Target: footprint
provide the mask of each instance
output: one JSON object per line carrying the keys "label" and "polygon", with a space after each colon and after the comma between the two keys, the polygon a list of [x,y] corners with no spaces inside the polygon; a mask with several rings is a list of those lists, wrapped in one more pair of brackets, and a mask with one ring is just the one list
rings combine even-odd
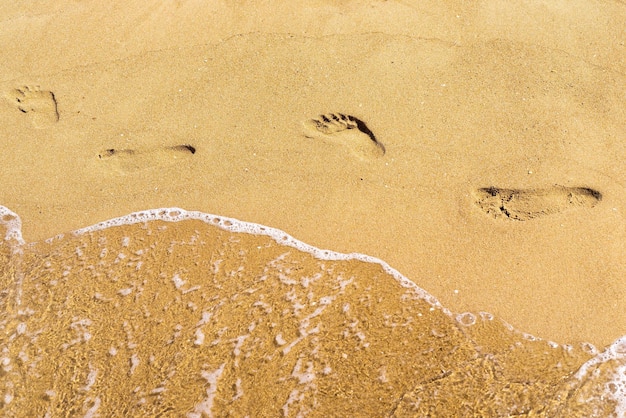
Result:
{"label": "footprint", "polygon": [[365,123],[353,116],[340,113],[329,113],[320,116],[316,119],[311,119],[304,122],[305,132],[305,136],[309,138],[320,138],[326,140],[340,142],[349,147],[356,156],[364,160],[381,157],[385,154],[385,148],[383,144],[377,140],[371,130],[367,127]]}
{"label": "footprint", "polygon": [[57,107],[57,103],[54,95],[51,91],[41,90],[39,86],[23,86],[12,90],[7,94],[7,98],[22,112],[30,115],[33,126],[37,128],[46,128],[58,122],[59,118]]}
{"label": "footprint", "polygon": [[114,170],[122,173],[133,172],[157,166],[161,167],[169,165],[174,163],[182,158],[186,158],[196,153],[196,149],[193,145],[184,144],[175,146],[161,147],[150,149],[108,149],[104,150],[98,154],[98,158],[109,165]]}
{"label": "footprint", "polygon": [[584,207],[589,208],[594,207],[602,198],[602,194],[594,189],[578,187],[571,187],[555,186],[550,188],[536,189],[502,189],[493,187],[476,189],[476,205],[486,213],[497,219],[509,219],[522,221],[562,212],[571,209]]}

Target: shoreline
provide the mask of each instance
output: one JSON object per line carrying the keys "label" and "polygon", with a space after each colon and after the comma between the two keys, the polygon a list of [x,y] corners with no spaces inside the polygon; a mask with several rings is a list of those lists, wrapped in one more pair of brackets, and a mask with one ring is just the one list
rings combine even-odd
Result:
{"label": "shoreline", "polygon": [[[16,241],[15,247],[34,246],[44,244],[54,245],[55,241],[61,241],[68,235],[75,237],[112,228],[156,221],[176,223],[191,220],[197,220],[231,233],[270,237],[279,245],[291,247],[299,251],[307,253],[320,260],[339,261],[357,260],[362,262],[380,265],[384,271],[396,279],[401,286],[415,290],[421,298],[433,307],[442,311],[452,320],[463,326],[472,326],[480,316],[483,320],[494,320],[494,314],[485,311],[463,312],[455,312],[446,307],[435,297],[417,283],[401,273],[385,261],[369,255],[360,253],[342,253],[327,249],[320,249],[297,239],[280,229],[228,217],[197,211],[190,211],[177,207],[147,209],[107,220],[72,231],[58,234],[45,240],[28,242],[23,240],[21,232],[22,221],[18,214],[0,204],[1,223],[6,230],[5,241]],[[570,350],[575,344],[591,355],[597,355],[626,338],[626,334],[618,337],[607,346],[599,348],[590,342],[582,341],[574,341],[557,343],[548,339],[535,336],[513,326],[501,318],[497,318],[505,328],[529,341],[544,341],[553,348],[558,346]]]}
{"label": "shoreline", "polygon": [[[175,400],[176,410],[210,414],[212,410],[249,411],[248,393],[265,393],[266,387],[256,383],[252,392],[245,371],[260,368],[269,373],[291,373],[291,378],[271,383],[272,393],[280,392],[285,414],[293,410],[340,411],[356,413],[355,408],[382,412],[391,408],[395,416],[429,410],[430,396],[437,406],[452,402],[447,412],[457,411],[468,390],[477,391],[471,406],[474,410],[550,410],[595,416],[624,409],[623,377],[625,336],[599,352],[590,344],[561,345],[523,334],[488,313],[454,315],[423,290],[380,260],[359,254],[341,254],[311,247],[274,228],[177,208],[164,208],[132,214],[37,243],[19,242],[19,216],[0,206],[5,235],[12,238],[0,245],[0,258],[6,259],[0,277],[6,286],[5,330],[10,336],[2,361],[7,376],[3,409],[31,413],[82,407],[83,412],[110,411],[130,391],[139,396],[137,405],[124,404],[137,413],[161,409]],[[155,361],[171,350],[189,360],[174,367],[165,380],[151,367]],[[198,378],[187,396],[177,395],[175,375],[190,376],[214,376],[205,391]],[[327,397],[327,388],[351,386],[368,386],[357,396],[351,389],[348,403]],[[47,372],[78,356],[91,359],[74,366],[74,377]],[[21,367],[38,369],[38,385],[29,384]],[[262,394],[263,411],[275,410],[279,405]],[[348,372],[358,365],[366,370],[367,381]],[[13,391],[18,375],[29,391]],[[241,334],[249,320],[248,333],[224,340],[224,332]],[[109,384],[124,374],[130,385]],[[76,373],[83,375],[86,382],[78,391],[77,384]],[[407,367],[405,357],[425,359]],[[310,394],[293,399],[289,390]],[[442,368],[451,370],[433,380],[424,376],[441,374]],[[199,403],[196,391],[211,395]],[[533,384],[512,387],[521,378]],[[404,353],[398,356],[385,355],[386,350]],[[42,297],[48,300],[46,309],[40,309]],[[147,388],[137,391],[135,380]],[[237,388],[231,400],[229,394],[231,387]],[[173,338],[164,341],[172,327]],[[438,386],[451,384],[449,392]],[[68,405],[67,396],[78,397]],[[44,319],[56,314],[56,322]],[[105,368],[107,379],[99,378]],[[461,376],[463,389],[457,393]],[[432,350],[444,356],[440,360]]]}

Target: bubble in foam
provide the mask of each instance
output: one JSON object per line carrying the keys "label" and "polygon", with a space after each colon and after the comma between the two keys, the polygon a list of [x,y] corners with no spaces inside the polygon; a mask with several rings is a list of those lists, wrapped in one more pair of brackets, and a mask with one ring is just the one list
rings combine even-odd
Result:
{"label": "bubble in foam", "polygon": [[593,344],[585,342],[586,343],[582,343],[581,346],[582,350],[587,353],[592,355],[596,355],[598,354],[598,350],[597,349]]}
{"label": "bubble in foam", "polygon": [[477,319],[475,315],[470,312],[466,312],[461,314],[456,315],[456,321],[460,324],[464,326],[470,326],[475,324]]}
{"label": "bubble in foam", "polygon": [[480,311],[479,314],[483,320],[488,321],[492,321],[494,318],[493,314],[492,314],[488,312]]}

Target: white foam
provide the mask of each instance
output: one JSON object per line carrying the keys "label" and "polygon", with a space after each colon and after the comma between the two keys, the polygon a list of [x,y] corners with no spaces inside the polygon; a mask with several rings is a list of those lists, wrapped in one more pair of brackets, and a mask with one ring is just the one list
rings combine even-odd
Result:
{"label": "white foam", "polygon": [[130,362],[131,366],[129,371],[129,375],[132,375],[137,367],[139,365],[140,361],[139,357],[134,353],[133,353],[130,359]]}
{"label": "white foam", "polygon": [[150,391],[150,394],[153,395],[159,394],[165,392],[166,390],[166,388],[162,386],[160,386]]}
{"label": "white foam", "polygon": [[617,402],[615,413],[618,418],[626,418],[626,363],[616,369],[612,380],[605,385],[607,396]]}
{"label": "white foam", "polygon": [[98,416],[97,411],[100,407],[101,401],[99,397],[96,397],[92,400],[88,398],[87,401],[92,401],[93,403],[92,407],[85,413],[84,418],[94,418]]}
{"label": "white foam", "polygon": [[626,361],[626,336],[624,336],[612,343],[608,348],[585,363],[578,371],[575,376],[576,378],[581,379],[589,372],[589,368],[611,360],[622,360]]}
{"label": "white foam", "polygon": [[233,355],[234,357],[238,357],[241,353],[241,348],[246,339],[250,336],[248,335],[241,335],[231,341],[236,343],[235,344],[233,351]]}
{"label": "white foam", "polygon": [[615,401],[617,404],[615,411],[615,416],[623,418],[626,417],[626,335],[617,340],[606,349],[582,365],[575,375],[578,380],[583,381],[598,366],[609,361],[617,361],[619,366],[615,367],[611,380],[605,383],[605,387],[604,396]]}
{"label": "white foam", "polygon": [[195,333],[195,337],[196,337],[194,341],[194,345],[199,346],[203,344],[205,339],[205,336],[201,329],[196,329]]}
{"label": "white foam", "polygon": [[132,293],[133,289],[131,288],[126,288],[118,291],[119,294],[123,296],[126,296]]}
{"label": "white foam", "polygon": [[232,401],[238,400],[240,398],[244,395],[244,392],[241,386],[241,378],[237,378],[237,379],[235,383],[235,388],[236,392],[232,399]]}
{"label": "white foam", "polygon": [[86,392],[90,391],[92,387],[95,383],[97,378],[98,372],[96,368],[95,370],[90,362],[88,366],[89,368],[89,375],[88,373],[86,384],[80,389],[85,392]]}
{"label": "white foam", "polygon": [[0,206],[0,225],[4,225],[6,229],[4,240],[9,241],[15,240],[20,245],[24,245],[25,243],[22,237],[21,220],[19,216],[4,206]]}
{"label": "white foam", "polygon": [[214,313],[206,311],[204,312],[202,312],[202,317],[200,321],[195,325],[197,326],[201,326],[208,323],[212,317]]}
{"label": "white foam", "polygon": [[275,342],[278,346],[282,346],[286,344],[287,342],[283,337],[281,333],[278,333],[275,337]]}
{"label": "white foam", "polygon": [[212,417],[214,416],[212,410],[214,398],[217,392],[217,387],[218,381],[225,367],[225,362],[219,368],[211,372],[205,371],[201,371],[201,376],[206,380],[208,387],[206,390],[206,398],[195,406],[194,411],[187,414],[187,418],[200,418],[204,416]]}
{"label": "white foam", "polygon": [[593,344],[584,342],[586,343],[582,343],[581,346],[582,350],[591,355],[596,355],[598,354],[598,350],[597,349]]}
{"label": "white foam", "polygon": [[307,361],[306,367],[304,370],[302,367],[302,360],[303,359],[299,358],[294,366],[292,372],[292,376],[301,384],[307,384],[312,382],[315,378],[314,366],[312,361]]}
{"label": "white foam", "polygon": [[184,280],[182,280],[178,274],[175,274],[172,279],[173,282],[176,288],[179,289],[186,283]]}

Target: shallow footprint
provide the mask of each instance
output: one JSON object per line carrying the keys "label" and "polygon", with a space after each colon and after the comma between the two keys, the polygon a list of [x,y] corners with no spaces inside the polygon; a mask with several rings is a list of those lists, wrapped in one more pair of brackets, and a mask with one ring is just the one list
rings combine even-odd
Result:
{"label": "shallow footprint", "polygon": [[550,188],[534,189],[502,189],[493,187],[477,189],[475,193],[476,197],[476,205],[486,213],[497,219],[509,219],[522,221],[562,212],[566,210],[583,207],[588,208],[594,207],[602,198],[602,193],[589,188],[555,186]]}
{"label": "shallow footprint", "polygon": [[98,154],[98,158],[108,164],[116,171],[124,173],[129,172],[133,172],[157,166],[161,167],[169,165],[174,163],[182,158],[186,158],[196,153],[196,148],[191,145],[184,144],[175,146],[161,147],[150,149],[108,149],[104,150]]}
{"label": "shallow footprint", "polygon": [[39,86],[23,86],[12,90],[7,94],[7,98],[23,113],[30,115],[33,126],[37,128],[45,128],[50,126],[59,121],[59,116],[57,108],[57,103],[54,95],[51,91],[41,90]]}
{"label": "shallow footprint", "polygon": [[320,116],[315,119],[311,119],[304,122],[305,132],[305,136],[309,138],[319,138],[332,141],[339,142],[349,147],[356,156],[363,160],[381,157],[385,154],[385,148],[383,144],[377,140],[371,130],[367,127],[365,123],[353,116],[340,113],[329,113]]}

